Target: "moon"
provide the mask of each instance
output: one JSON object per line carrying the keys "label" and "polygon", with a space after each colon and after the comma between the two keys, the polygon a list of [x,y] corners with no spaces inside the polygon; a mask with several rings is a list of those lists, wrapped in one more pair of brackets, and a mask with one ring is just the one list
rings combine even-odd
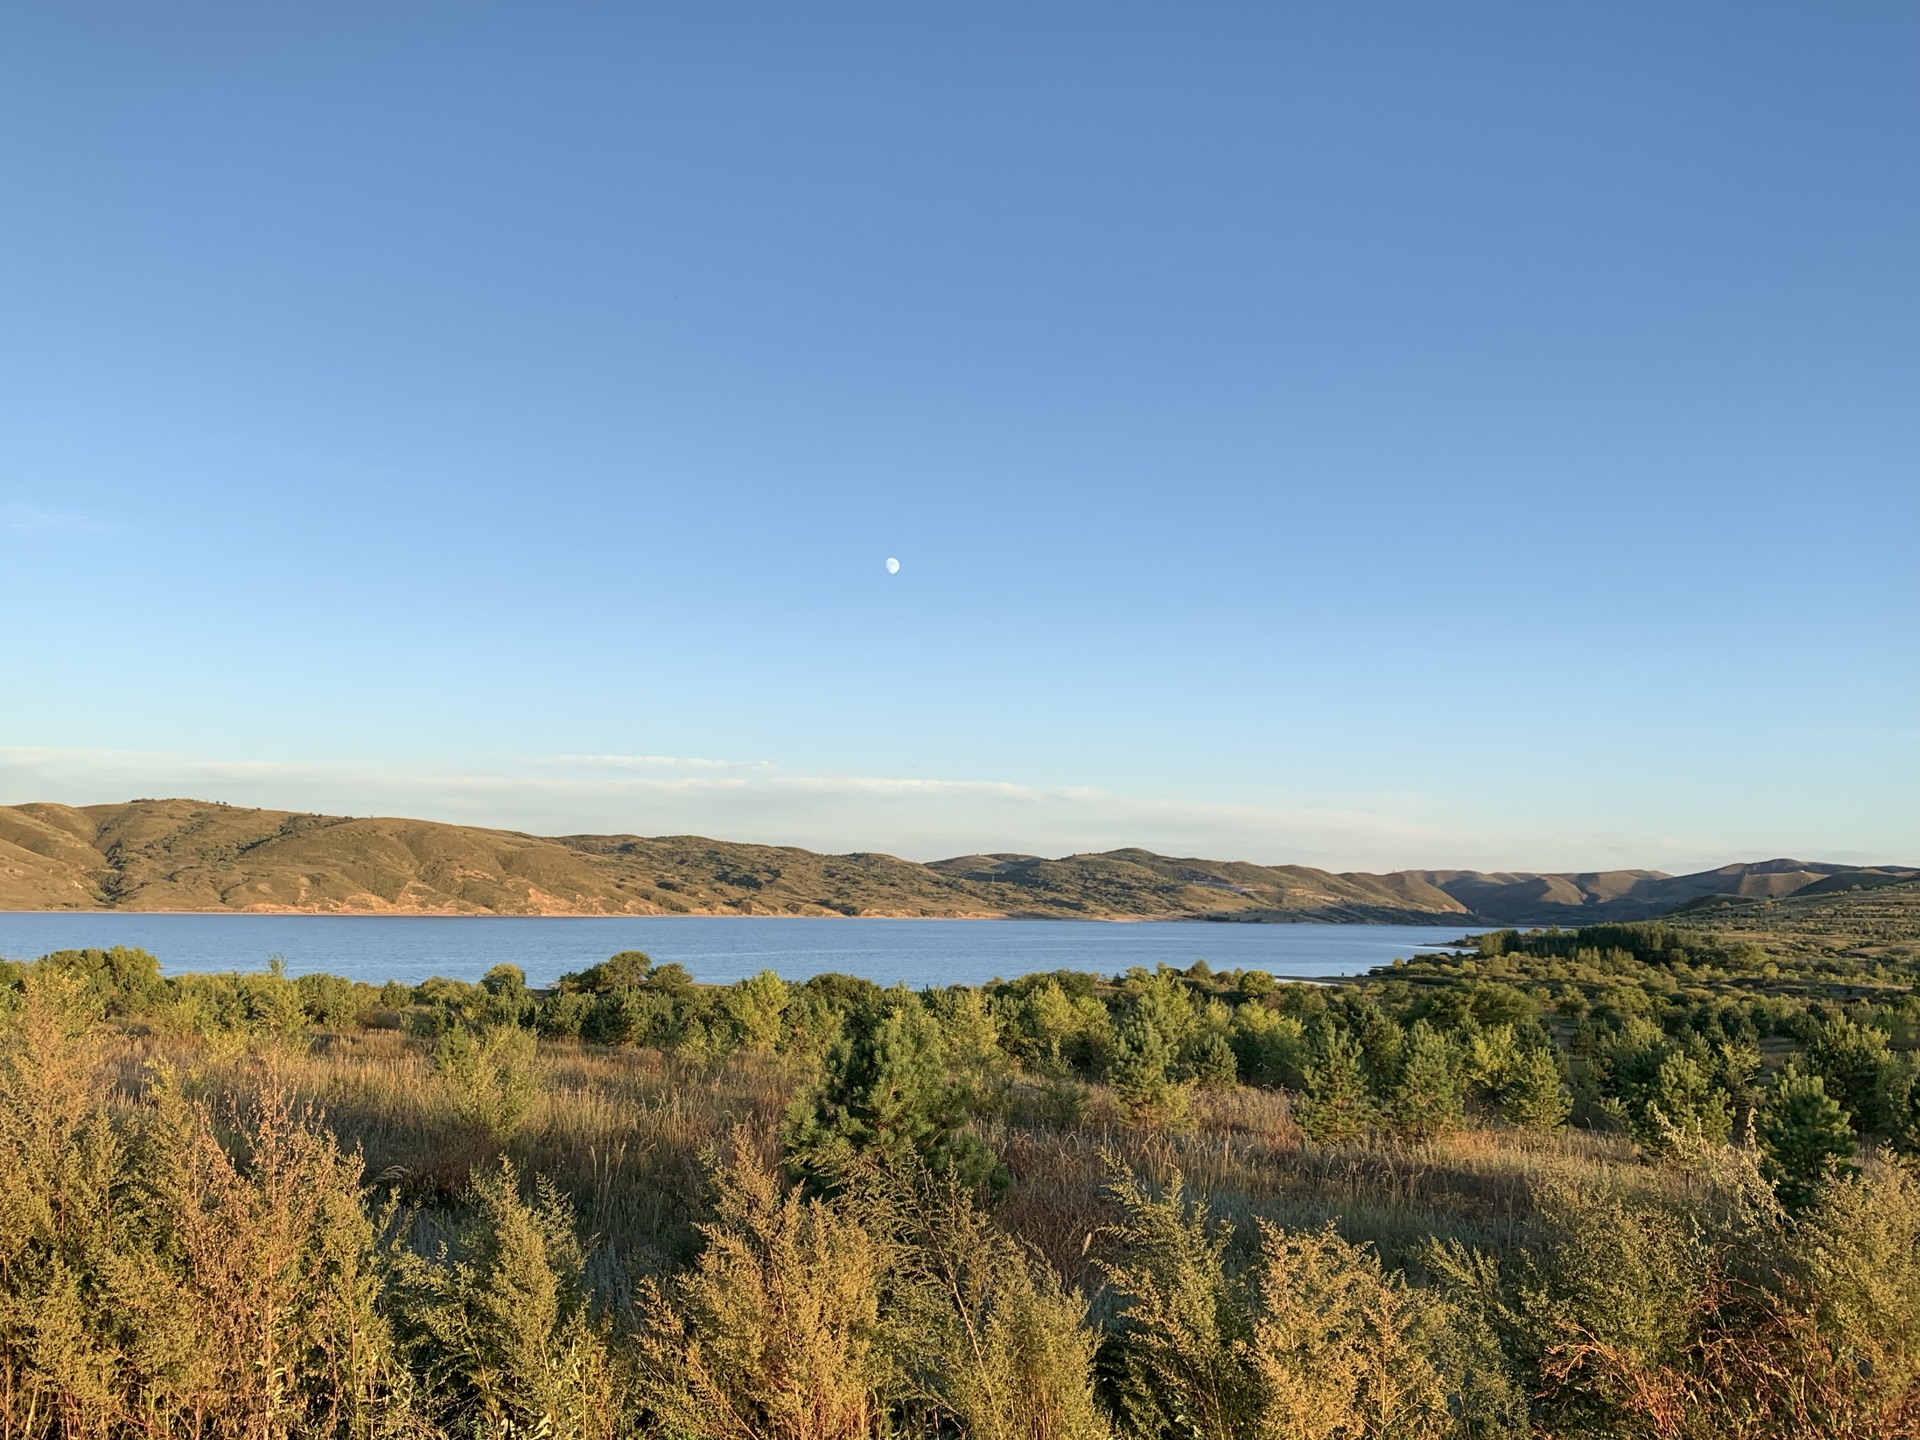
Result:
{"label": "moon", "polygon": [[885,562],[885,568],[888,574],[897,574],[900,569],[900,563],[898,559],[894,557],[888,557]]}

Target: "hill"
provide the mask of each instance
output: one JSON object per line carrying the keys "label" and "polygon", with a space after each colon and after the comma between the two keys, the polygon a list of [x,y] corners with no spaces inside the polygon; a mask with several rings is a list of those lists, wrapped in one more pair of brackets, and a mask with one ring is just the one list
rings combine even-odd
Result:
{"label": "hill", "polygon": [[1650,870],[1542,875],[1444,871],[1338,874],[1310,867],[1169,857],[1136,848],[1052,859],[1024,854],[972,855],[924,864],[877,853],[838,855],[685,836],[542,836],[416,820],[303,814],[176,799],[81,807],[42,803],[0,808],[0,910],[266,911],[420,914],[710,914],[1080,918],[1534,924],[1641,918],[1706,896],[1777,897],[1851,882],[1847,877],[1912,878],[1917,872],[1773,861],[1672,878]]}
{"label": "hill", "polygon": [[1025,856],[978,856],[925,865],[882,854],[821,855],[804,849],[723,842],[696,837],[544,836],[404,819],[340,817],[242,808],[190,800],[142,800],[117,805],[0,807],[0,908],[459,914],[663,914],[868,915],[921,917],[1266,918],[1459,923],[1465,908],[1436,889],[1396,877],[1340,876],[1313,869],[1171,859],[1135,849],[1051,860]]}
{"label": "hill", "polygon": [[1477,915],[1508,924],[1579,924],[1641,920],[1658,916],[1707,897],[1724,896],[1746,899],[1779,899],[1806,891],[1852,888],[1863,881],[1883,883],[1914,878],[1920,872],[1908,867],[1880,869],[1783,859],[1734,864],[1678,877],[1644,869],[1568,874],[1530,874],[1441,871],[1416,872],[1421,880],[1451,896]]}
{"label": "hill", "polygon": [[1880,960],[1920,960],[1920,879],[1893,872],[1860,872],[1826,877],[1782,898],[1717,895],[1696,899],[1665,918],[1674,925],[1710,930],[1731,941],[1753,940],[1775,953],[1841,955]]}

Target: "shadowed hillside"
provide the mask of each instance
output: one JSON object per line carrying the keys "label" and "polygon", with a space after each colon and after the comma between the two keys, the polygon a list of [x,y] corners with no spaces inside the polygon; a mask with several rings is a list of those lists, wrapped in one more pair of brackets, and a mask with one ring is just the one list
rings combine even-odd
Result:
{"label": "shadowed hillside", "polygon": [[1496,874],[1450,870],[1336,874],[1310,867],[1167,857],[1137,848],[1051,859],[1021,854],[972,855],[924,864],[876,853],[837,855],[692,837],[582,836],[549,837],[408,819],[342,817],[239,808],[193,800],[143,800],[84,808],[41,803],[0,808],[0,910],[92,909],[460,914],[708,914],[975,917],[1000,916],[1430,923],[1575,924],[1644,918],[1714,895],[1761,899],[1914,876],[1913,870],[1872,870],[1780,860],[1674,877],[1643,870],[1564,875]]}

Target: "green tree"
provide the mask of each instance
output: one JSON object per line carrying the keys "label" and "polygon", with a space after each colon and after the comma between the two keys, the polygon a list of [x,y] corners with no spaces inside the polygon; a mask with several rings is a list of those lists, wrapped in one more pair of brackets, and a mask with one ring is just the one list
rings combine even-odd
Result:
{"label": "green tree", "polygon": [[1467,1040],[1462,1071],[1467,1091],[1477,1105],[1497,1108],[1502,1089],[1520,1054],[1511,1023],[1502,1023],[1483,1028],[1469,1016],[1461,1028]]}
{"label": "green tree", "polygon": [[1503,1118],[1517,1129],[1549,1131],[1564,1122],[1571,1110],[1572,1100],[1563,1087],[1561,1065],[1557,1055],[1551,1048],[1539,1047],[1519,1053],[1508,1066],[1499,1091],[1499,1104]]}
{"label": "green tree", "polygon": [[790,1106],[781,1135],[801,1172],[819,1187],[836,1190],[856,1156],[874,1155],[900,1169],[923,1166],[938,1175],[953,1174],[969,1185],[985,1182],[993,1172],[994,1159],[970,1127],[966,1086],[949,1073],[945,1046],[936,1022],[916,998],[900,990],[890,993],[876,1013],[850,1017],[844,1034],[828,1053],[817,1081]]}
{"label": "green tree", "polygon": [[1316,1143],[1342,1143],[1364,1137],[1376,1119],[1376,1110],[1363,1066],[1361,1048],[1346,1031],[1330,1024],[1320,1024],[1315,1039],[1315,1057],[1305,1070],[1305,1092],[1294,1116],[1305,1136]]}
{"label": "green tree", "polygon": [[525,974],[519,966],[509,963],[501,963],[490,968],[483,976],[480,983],[483,989],[494,996],[511,997],[520,995],[526,988]]}
{"label": "green tree", "polygon": [[1677,1137],[1690,1137],[1711,1144],[1724,1144],[1731,1133],[1732,1116],[1725,1093],[1716,1087],[1705,1067],[1683,1051],[1674,1051],[1661,1060],[1651,1084],[1644,1091],[1635,1118],[1634,1135],[1651,1153],[1666,1153]]}
{"label": "green tree", "polygon": [[1382,1100],[1390,1095],[1399,1078],[1404,1059],[1405,1033],[1371,998],[1347,1006],[1348,1026],[1360,1048],[1363,1068],[1374,1095]]}
{"label": "green tree", "polygon": [[1763,1170],[1786,1209],[1803,1210],[1815,1200],[1823,1183],[1841,1170],[1853,1153],[1855,1135],[1840,1104],[1827,1094],[1823,1077],[1802,1072],[1793,1060],[1781,1071],[1760,1120],[1757,1133],[1764,1153]]}
{"label": "green tree", "polygon": [[1217,1030],[1207,1030],[1192,1044],[1188,1065],[1194,1081],[1201,1089],[1230,1090],[1237,1084],[1237,1058],[1227,1035]]}
{"label": "green tree", "polygon": [[1067,1069],[1066,1047],[1080,1025],[1081,1018],[1072,1000],[1057,980],[1049,977],[1012,996],[1003,1008],[1006,1014],[1005,1037],[1010,1051],[1026,1064],[1046,1075],[1060,1075]]}
{"label": "green tree", "polygon": [[62,970],[81,982],[88,1001],[106,1013],[117,1017],[142,1014],[164,999],[166,982],[161,978],[158,959],[142,949],[116,946],[108,949],[87,949],[55,952],[44,957],[38,964]]}
{"label": "green tree", "polygon": [[723,1002],[739,1043],[754,1046],[774,1047],[782,1037],[784,1016],[789,1002],[789,989],[781,977],[771,970],[762,970],[753,976],[740,980],[728,988]]}
{"label": "green tree", "polygon": [[1391,1096],[1389,1111],[1393,1128],[1404,1137],[1427,1138],[1457,1127],[1463,1118],[1462,1098],[1453,1068],[1453,1057],[1445,1038],[1424,1020],[1417,1020],[1408,1031],[1400,1079]]}
{"label": "green tree", "polygon": [[1856,1131],[1875,1133],[1890,1131],[1895,1125],[1895,1083],[1900,1068],[1883,1031],[1860,1024],[1848,1016],[1836,1016],[1819,1025],[1808,1042],[1805,1055],[1805,1068],[1825,1081],[1826,1093],[1843,1108]]}
{"label": "green tree", "polygon": [[1183,1017],[1176,1012],[1162,987],[1147,987],[1134,996],[1118,1028],[1114,1057],[1107,1076],[1127,1113],[1134,1122],[1157,1127],[1172,1127],[1184,1121],[1188,1100],[1187,1086],[1175,1079],[1174,1068],[1178,1052],[1178,1034]]}
{"label": "green tree", "polygon": [[558,983],[559,989],[581,991],[598,994],[636,988],[647,980],[653,968],[652,958],[643,951],[627,950],[618,953],[582,972],[562,976]]}
{"label": "green tree", "polygon": [[1258,1001],[1236,1006],[1232,1018],[1230,1036],[1236,1054],[1238,1073],[1250,1084],[1298,1087],[1303,1083],[1302,1067],[1306,1058],[1305,1032],[1301,1020]]}

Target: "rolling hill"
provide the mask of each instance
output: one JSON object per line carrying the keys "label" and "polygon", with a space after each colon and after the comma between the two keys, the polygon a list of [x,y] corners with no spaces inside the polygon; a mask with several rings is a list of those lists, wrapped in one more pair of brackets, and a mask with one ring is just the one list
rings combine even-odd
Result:
{"label": "rolling hill", "polygon": [[1677,877],[1647,870],[1549,874],[1488,873],[1465,871],[1422,871],[1417,876],[1484,918],[1512,924],[1571,924],[1648,919],[1713,895],[1749,899],[1779,899],[1806,891],[1848,889],[1860,884],[1913,879],[1920,871],[1905,867],[1883,869],[1776,859],[1736,864]]}
{"label": "rolling hill", "polygon": [[1650,870],[1543,875],[1442,871],[1338,874],[1309,867],[1167,857],[1136,848],[1052,859],[1020,854],[972,855],[924,864],[877,853],[838,855],[685,836],[540,836],[418,820],[301,814],[179,799],[77,807],[43,803],[0,808],[0,910],[266,911],[414,914],[712,914],[1326,921],[1401,923],[1577,923],[1646,917],[1710,895],[1774,898],[1860,878],[1911,878],[1918,872],[1770,861],[1672,878]]}
{"label": "rolling hill", "polygon": [[1710,930],[1730,940],[1751,940],[1776,953],[1840,953],[1869,959],[1920,960],[1920,879],[1898,873],[1860,871],[1829,876],[1784,897],[1714,894],[1693,900],[1665,918],[1672,924]]}

